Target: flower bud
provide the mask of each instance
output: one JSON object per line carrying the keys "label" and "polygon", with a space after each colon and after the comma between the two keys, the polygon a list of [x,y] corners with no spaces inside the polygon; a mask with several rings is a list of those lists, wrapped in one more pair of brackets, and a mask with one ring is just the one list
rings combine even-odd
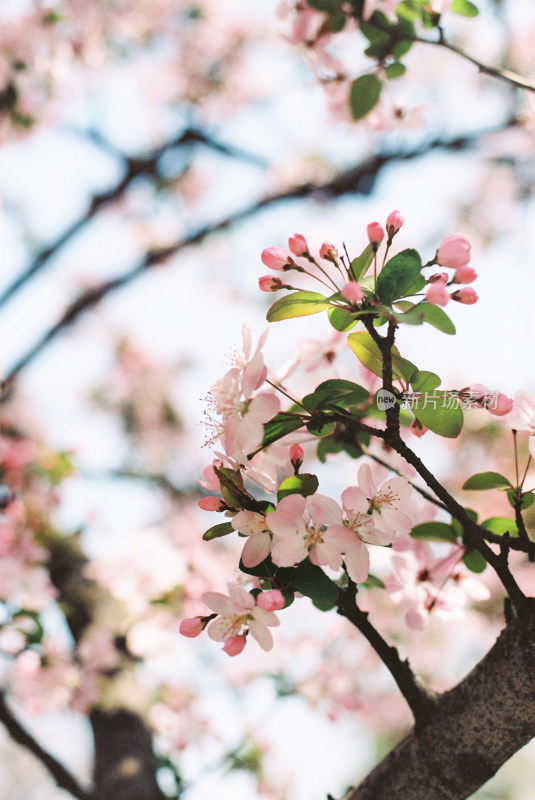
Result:
{"label": "flower bud", "polygon": [[404,218],[398,210],[393,210],[388,216],[386,222],[386,228],[389,240],[390,241],[400,229],[404,223]]}
{"label": "flower bud", "polygon": [[451,235],[444,238],[437,249],[435,256],[435,262],[441,266],[452,268],[457,268],[466,266],[470,260],[471,243],[465,237],[457,235]]}
{"label": "flower bud", "polygon": [[478,296],[474,289],[470,287],[465,287],[454,292],[451,296],[452,299],[458,302],[465,304],[473,304],[477,302]]}
{"label": "flower bud", "polygon": [[179,632],[183,635],[190,638],[194,638],[201,634],[204,629],[205,625],[202,617],[196,617],[192,618],[188,618],[181,621],[179,628]]}
{"label": "flower bud", "polygon": [[434,305],[445,306],[449,302],[450,296],[444,284],[440,282],[436,282],[431,284],[428,288],[426,294],[426,301]]}
{"label": "flower bud", "polygon": [[367,227],[367,233],[370,243],[375,244],[379,244],[383,240],[385,236],[385,232],[381,225],[377,222],[371,222]]}
{"label": "flower bud", "polygon": [[258,281],[260,290],[266,292],[273,292],[287,287],[280,278],[269,275],[261,276]]}
{"label": "flower bud", "polygon": [[285,603],[285,598],[280,590],[275,589],[260,593],[256,599],[256,605],[261,608],[267,611],[274,611],[282,609]]}
{"label": "flower bud", "polygon": [[325,242],[321,245],[319,253],[321,258],[328,260],[337,265],[338,263],[338,251],[336,247],[331,242]]}
{"label": "flower bud", "polygon": [[304,457],[304,453],[303,449],[299,444],[295,443],[290,448],[290,459],[296,475],[303,462]]}
{"label": "flower bud", "polygon": [[356,303],[361,301],[365,298],[365,293],[359,283],[355,281],[351,281],[344,285],[341,291],[342,296],[351,303]]}
{"label": "flower bud", "polygon": [[246,643],[246,639],[245,635],[241,634],[230,637],[226,640],[224,647],[222,649],[230,656],[234,656],[242,652],[244,648]]}
{"label": "flower bud", "polygon": [[468,266],[458,267],[453,277],[453,283],[457,283],[466,284],[473,282],[477,277],[477,273],[472,267]]}
{"label": "flower bud", "polygon": [[263,250],[261,255],[261,259],[265,266],[271,269],[278,270],[283,270],[286,268],[291,266],[293,262],[288,254],[280,248],[276,247],[270,247]]}
{"label": "flower bud", "polygon": [[219,498],[214,496],[210,496],[202,499],[198,502],[198,505],[201,509],[209,511],[222,511],[227,509],[229,507]]}
{"label": "flower bud", "polygon": [[429,430],[418,418],[414,418],[410,425],[410,429],[413,434],[420,438]]}
{"label": "flower bud", "polygon": [[486,409],[492,414],[496,416],[503,416],[511,412],[513,405],[513,400],[502,393],[498,393],[491,396],[491,400]]}
{"label": "flower bud", "polygon": [[446,284],[448,282],[449,278],[448,274],[444,272],[440,273],[436,273],[432,275],[427,279],[427,283],[431,284],[436,283]]}
{"label": "flower bud", "polygon": [[298,257],[308,254],[309,250],[305,237],[300,234],[295,234],[289,238],[288,243],[289,249],[292,254]]}

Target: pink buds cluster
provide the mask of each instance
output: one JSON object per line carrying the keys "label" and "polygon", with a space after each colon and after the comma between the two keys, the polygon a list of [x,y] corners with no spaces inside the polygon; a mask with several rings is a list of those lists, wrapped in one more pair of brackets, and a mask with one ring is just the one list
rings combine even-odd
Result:
{"label": "pink buds cluster", "polygon": [[446,272],[432,274],[428,279],[428,288],[426,294],[426,301],[434,305],[445,306],[450,299],[463,304],[474,304],[478,299],[478,295],[472,287],[463,287],[450,294],[445,286],[452,284],[467,284],[473,282],[477,276],[476,271],[468,265],[470,258],[471,244],[465,237],[458,235],[451,235],[444,238],[438,247],[432,263],[456,270],[451,280]]}

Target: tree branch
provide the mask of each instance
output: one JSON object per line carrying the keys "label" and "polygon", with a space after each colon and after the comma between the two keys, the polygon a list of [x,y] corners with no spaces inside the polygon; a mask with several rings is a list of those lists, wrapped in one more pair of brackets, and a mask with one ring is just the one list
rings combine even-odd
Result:
{"label": "tree branch", "polygon": [[412,712],[417,726],[423,724],[434,710],[436,701],[435,696],[427,692],[414,675],[407,660],[402,661],[396,648],[387,643],[368,619],[368,614],[360,609],[356,602],[357,587],[350,579],[347,591],[339,590],[337,613],[346,618],[363,634],[390,672]]}
{"label": "tree branch", "polygon": [[97,800],[93,793],[85,790],[71,774],[65,769],[61,763],[41,747],[38,743],[17,720],[5,700],[4,692],[0,692],[0,720],[6,728],[13,740],[27,749],[44,765],[59,787],[69,792],[79,800]]}

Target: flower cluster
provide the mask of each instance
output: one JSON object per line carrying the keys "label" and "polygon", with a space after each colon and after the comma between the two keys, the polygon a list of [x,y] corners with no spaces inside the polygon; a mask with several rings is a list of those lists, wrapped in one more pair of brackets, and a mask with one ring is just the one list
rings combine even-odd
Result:
{"label": "flower cluster", "polygon": [[470,243],[465,237],[457,235],[451,235],[444,238],[438,247],[434,258],[427,266],[434,264],[455,270],[451,278],[446,272],[435,273],[428,278],[428,288],[426,292],[426,300],[435,305],[444,306],[451,300],[470,305],[478,301],[478,294],[470,287],[464,287],[449,293],[446,287],[455,284],[470,284],[478,277],[476,271],[469,266],[471,247]]}

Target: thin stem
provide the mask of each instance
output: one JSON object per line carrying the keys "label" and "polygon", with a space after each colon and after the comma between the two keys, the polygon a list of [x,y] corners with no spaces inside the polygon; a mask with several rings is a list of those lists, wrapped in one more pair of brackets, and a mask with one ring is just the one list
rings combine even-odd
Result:
{"label": "thin stem", "polygon": [[265,381],[267,383],[286,397],[294,403],[302,408],[309,414],[310,414],[309,410],[298,400],[293,397],[279,384],[277,384],[266,378]]}
{"label": "thin stem", "polygon": [[346,618],[363,634],[390,672],[413,714],[416,725],[426,722],[433,713],[435,706],[435,698],[418,681],[411,669],[407,660],[402,661],[396,648],[388,644],[368,619],[368,613],[361,610],[356,603],[357,588],[353,581],[349,580],[347,591],[339,590],[337,613]]}
{"label": "thin stem", "polygon": [[524,473],[519,488],[522,488],[524,483],[527,476],[527,474],[532,458],[530,454],[529,456]]}
{"label": "thin stem", "polygon": [[515,467],[516,487],[519,487],[519,471],[518,462],[517,439],[517,432],[514,428],[512,431],[514,443],[514,453]]}
{"label": "thin stem", "polygon": [[5,701],[5,694],[0,691],[0,719],[13,739],[34,754],[45,767],[54,779],[59,787],[69,792],[79,800],[96,800],[95,795],[91,792],[86,791],[70,773],[64,768],[62,764],[40,746],[36,740],[28,733],[18,721]]}

